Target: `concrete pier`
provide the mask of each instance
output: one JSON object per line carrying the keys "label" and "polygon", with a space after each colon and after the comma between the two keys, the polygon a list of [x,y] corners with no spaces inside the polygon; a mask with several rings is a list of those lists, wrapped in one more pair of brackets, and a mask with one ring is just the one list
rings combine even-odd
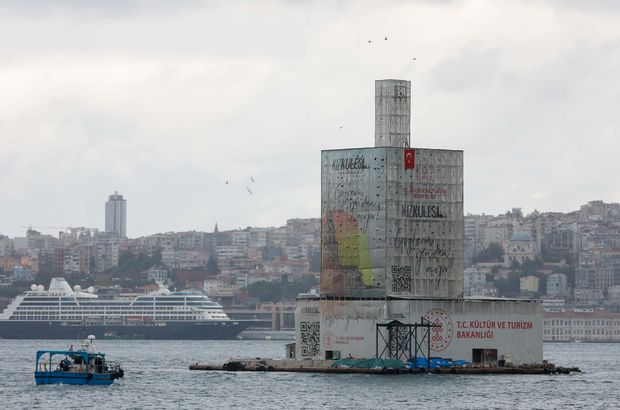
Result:
{"label": "concrete pier", "polygon": [[485,365],[474,365],[431,368],[415,368],[411,369],[403,368],[367,368],[333,367],[335,360],[302,360],[255,358],[245,359],[233,359],[223,364],[201,364],[197,363],[190,365],[189,370],[215,371],[288,372],[327,373],[348,374],[415,374],[424,373],[447,374],[469,374],[473,375],[496,374],[521,374],[525,375],[544,374],[567,374],[581,371],[575,367],[571,368],[557,367],[553,364],[547,363],[504,367]]}

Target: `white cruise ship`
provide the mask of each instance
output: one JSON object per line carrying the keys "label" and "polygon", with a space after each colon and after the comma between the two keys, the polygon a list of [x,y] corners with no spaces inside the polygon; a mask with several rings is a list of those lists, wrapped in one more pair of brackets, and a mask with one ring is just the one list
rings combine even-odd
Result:
{"label": "white cruise ship", "polygon": [[161,285],[157,291],[148,294],[132,295],[97,295],[92,287],[84,291],[77,285],[72,289],[64,278],[57,277],[52,279],[49,287],[46,291],[43,286],[32,285],[31,289],[13,300],[0,315],[0,338],[39,339],[74,339],[78,333],[92,334],[99,338],[179,339],[232,339],[254,321],[232,321],[226,314],[221,305],[210,300],[201,293],[192,291],[172,292]]}

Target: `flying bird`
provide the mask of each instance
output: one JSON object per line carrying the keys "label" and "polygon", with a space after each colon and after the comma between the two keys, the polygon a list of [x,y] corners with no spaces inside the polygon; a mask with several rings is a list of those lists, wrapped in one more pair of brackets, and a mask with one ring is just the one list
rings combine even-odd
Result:
{"label": "flying bird", "polygon": [[251,176],[250,178],[253,184],[254,182],[255,184],[255,181],[253,177]]}
{"label": "flying bird", "polygon": [[414,56],[413,60],[415,61],[416,59]]}
{"label": "flying bird", "polygon": [[246,186],[246,188],[250,195],[253,195],[253,192],[249,189],[250,188]]}
{"label": "flying bird", "polygon": [[339,129],[343,129],[344,127],[344,125],[342,125],[337,128]]}
{"label": "flying bird", "polygon": [[384,40],[387,41],[389,39],[386,37],[384,37]]}
{"label": "flying bird", "polygon": [[368,43],[372,43],[372,41],[370,40],[368,40]]}
{"label": "flying bird", "polygon": [[225,181],[226,184],[229,184],[229,181]]}

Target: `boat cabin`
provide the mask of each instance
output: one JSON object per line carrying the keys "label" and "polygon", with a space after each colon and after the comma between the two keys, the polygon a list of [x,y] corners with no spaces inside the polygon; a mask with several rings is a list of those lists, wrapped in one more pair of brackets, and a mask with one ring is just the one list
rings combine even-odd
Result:
{"label": "boat cabin", "polygon": [[116,378],[123,377],[124,373],[119,364],[114,362],[106,362],[105,353],[95,352],[92,343],[94,336],[90,336],[82,344],[81,348],[76,350],[72,347],[68,350],[41,350],[36,352],[36,358],[35,379],[37,384],[54,384],[58,383],[71,384],[93,384],[110,385]]}

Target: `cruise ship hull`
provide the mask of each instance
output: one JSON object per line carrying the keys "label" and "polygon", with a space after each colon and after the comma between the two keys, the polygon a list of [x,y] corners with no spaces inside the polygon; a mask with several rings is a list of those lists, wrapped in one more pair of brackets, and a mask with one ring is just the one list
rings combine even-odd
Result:
{"label": "cruise ship hull", "polygon": [[100,325],[82,324],[53,321],[34,321],[2,320],[0,324],[0,338],[11,339],[73,339],[87,335],[93,335],[100,339],[139,339],[162,340],[219,340],[234,339],[241,332],[254,323],[254,321],[240,321],[234,320],[226,321],[182,322],[159,322],[151,324],[121,325]]}

